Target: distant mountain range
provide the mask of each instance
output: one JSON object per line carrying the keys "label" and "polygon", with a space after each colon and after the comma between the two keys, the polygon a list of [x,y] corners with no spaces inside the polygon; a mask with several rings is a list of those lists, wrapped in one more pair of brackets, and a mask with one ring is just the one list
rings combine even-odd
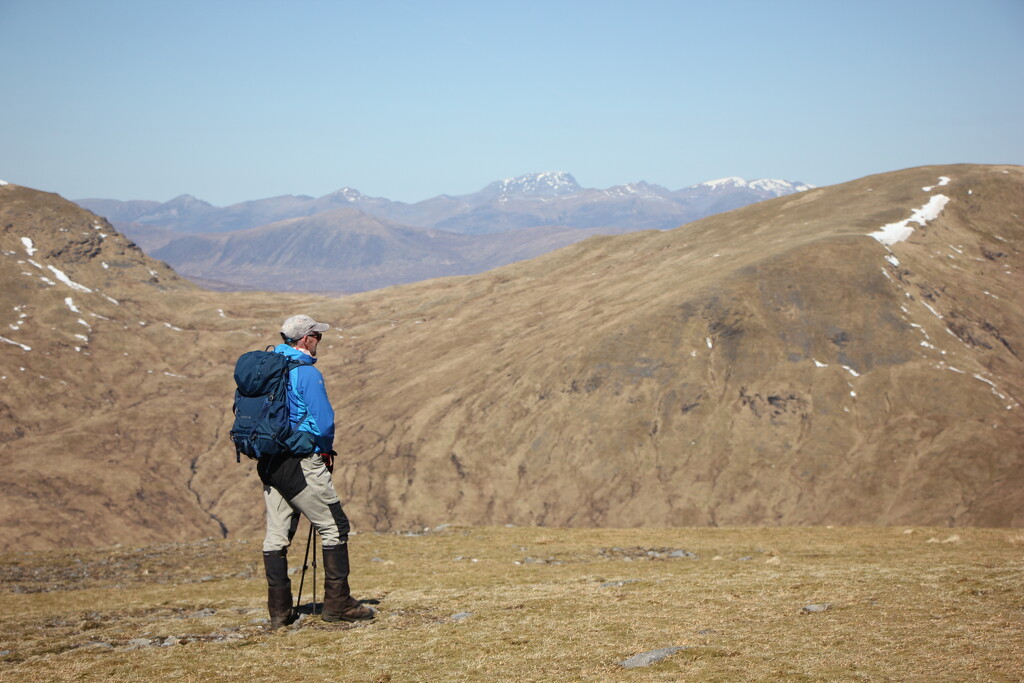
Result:
{"label": "distant mountain range", "polygon": [[[347,187],[319,198],[287,195],[219,207],[186,194],[166,202],[81,199],[76,203],[106,218],[152,256],[166,261],[181,274],[214,288],[293,290],[315,286],[317,291],[355,292],[442,276],[470,274],[532,257],[597,234],[619,234],[648,229],[671,229],[703,217],[814,187],[802,182],[729,178],[706,182],[675,191],[644,182],[599,189],[582,188],[568,172],[546,172],[493,182],[476,193],[458,196],[442,195],[412,204],[366,195]],[[300,264],[313,277],[301,283],[284,277]]]}

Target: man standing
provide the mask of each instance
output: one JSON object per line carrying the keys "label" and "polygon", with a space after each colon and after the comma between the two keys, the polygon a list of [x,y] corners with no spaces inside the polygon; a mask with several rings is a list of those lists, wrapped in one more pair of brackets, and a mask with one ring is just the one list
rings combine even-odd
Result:
{"label": "man standing", "polygon": [[297,618],[292,605],[291,585],[287,570],[287,550],[296,531],[300,513],[306,516],[321,536],[325,576],[323,620],[330,622],[369,620],[374,616],[371,608],[362,605],[351,596],[348,581],[349,572],[348,537],[350,527],[332,482],[331,474],[333,470],[334,412],[327,395],[322,374],[314,365],[317,359],[317,346],[328,326],[305,315],[295,315],[285,320],[280,331],[283,342],[273,350],[296,363],[289,372],[288,400],[292,434],[288,444],[290,455],[258,460],[257,470],[263,484],[267,515],[263,554],[268,587],[268,605],[272,630],[290,624]]}

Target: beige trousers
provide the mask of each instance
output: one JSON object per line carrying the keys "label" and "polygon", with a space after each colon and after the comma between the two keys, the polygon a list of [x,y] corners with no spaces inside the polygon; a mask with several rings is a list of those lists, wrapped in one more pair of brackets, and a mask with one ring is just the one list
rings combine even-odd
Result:
{"label": "beige trousers", "polygon": [[297,529],[300,513],[308,518],[321,537],[321,544],[327,549],[346,543],[350,527],[333,484],[331,475],[319,454],[311,454],[302,458],[300,465],[306,485],[293,499],[287,500],[275,487],[264,485],[264,497],[266,508],[266,532],[263,548],[264,552],[287,549]]}

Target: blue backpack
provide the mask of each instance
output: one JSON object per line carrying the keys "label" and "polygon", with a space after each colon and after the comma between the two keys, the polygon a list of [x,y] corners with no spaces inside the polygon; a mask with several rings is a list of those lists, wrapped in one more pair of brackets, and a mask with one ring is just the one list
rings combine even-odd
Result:
{"label": "blue backpack", "polygon": [[289,370],[299,364],[280,354],[269,351],[251,351],[240,356],[236,363],[234,374],[236,388],[233,405],[234,423],[230,432],[230,437],[236,448],[236,461],[240,463],[240,455],[244,454],[255,460],[290,454],[287,443],[292,434],[288,404]]}

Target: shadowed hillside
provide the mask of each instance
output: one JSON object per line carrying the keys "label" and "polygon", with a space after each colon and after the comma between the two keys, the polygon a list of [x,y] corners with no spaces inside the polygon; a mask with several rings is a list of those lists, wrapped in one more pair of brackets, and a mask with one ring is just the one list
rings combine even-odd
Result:
{"label": "shadowed hillside", "polygon": [[[592,239],[539,258],[475,276],[443,279],[336,299],[198,291],[142,255],[90,214],[53,196],[11,186],[0,187],[5,311],[17,329],[5,333],[0,428],[3,433],[4,543],[41,547],[63,542],[180,540],[218,533],[247,536],[262,529],[262,503],[250,464],[235,465],[226,434],[230,420],[231,366],[239,352],[274,342],[278,321],[298,310],[340,325],[325,335],[321,362],[339,417],[337,487],[357,528],[394,529],[442,523],[625,526],[772,524],[841,524],[1024,525],[1024,456],[1022,419],[1024,316],[1021,312],[1024,173],[1021,168],[961,165],[912,169],[791,195],[692,223],[677,230]],[[46,272],[51,264],[94,292],[79,292]],[[909,236],[886,246],[871,234]],[[29,256],[21,237],[30,237],[37,252]]]}

